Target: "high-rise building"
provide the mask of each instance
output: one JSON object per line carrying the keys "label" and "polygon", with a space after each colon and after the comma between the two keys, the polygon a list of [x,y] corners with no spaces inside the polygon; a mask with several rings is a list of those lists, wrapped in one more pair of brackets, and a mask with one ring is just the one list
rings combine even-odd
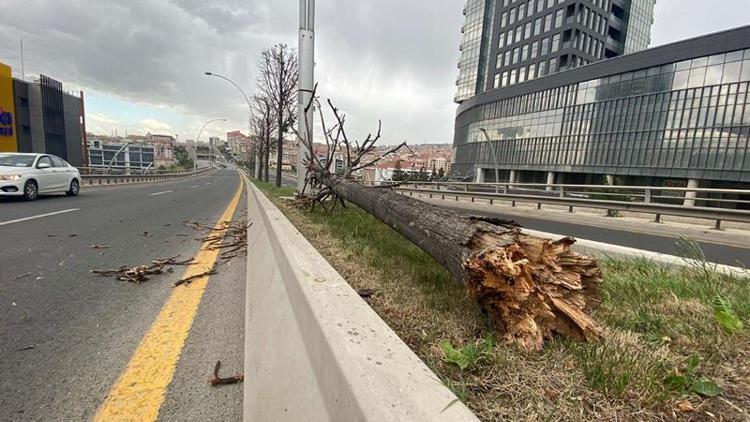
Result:
{"label": "high-rise building", "polygon": [[455,101],[460,103],[483,92],[516,84],[605,59],[642,50],[649,46],[655,0],[468,0],[464,9],[465,18]]}

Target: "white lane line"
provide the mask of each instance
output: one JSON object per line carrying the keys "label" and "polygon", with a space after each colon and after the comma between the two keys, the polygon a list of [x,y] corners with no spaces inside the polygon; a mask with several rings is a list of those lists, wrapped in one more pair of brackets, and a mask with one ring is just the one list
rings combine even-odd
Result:
{"label": "white lane line", "polygon": [[37,215],[3,222],[0,222],[0,226],[2,226],[22,222],[52,216],[62,214],[78,211],[81,210],[78,208],[69,209],[60,211]]}
{"label": "white lane line", "polygon": [[158,192],[149,194],[149,196],[157,196],[165,194],[171,193],[174,191],[170,190],[168,191]]}

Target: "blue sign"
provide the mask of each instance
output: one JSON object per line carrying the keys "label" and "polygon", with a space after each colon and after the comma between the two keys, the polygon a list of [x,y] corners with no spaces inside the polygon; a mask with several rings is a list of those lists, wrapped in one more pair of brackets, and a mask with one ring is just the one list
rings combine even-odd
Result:
{"label": "blue sign", "polygon": [[13,136],[13,117],[12,113],[5,111],[0,107],[0,136]]}

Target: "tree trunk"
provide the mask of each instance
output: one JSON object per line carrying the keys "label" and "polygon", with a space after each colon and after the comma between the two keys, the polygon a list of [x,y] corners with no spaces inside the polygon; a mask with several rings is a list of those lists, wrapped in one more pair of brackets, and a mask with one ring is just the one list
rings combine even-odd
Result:
{"label": "tree trunk", "polygon": [[265,150],[264,165],[265,169],[264,180],[267,184],[269,182],[270,160],[270,149],[271,145],[270,138],[270,129],[266,129],[265,142],[266,143]]}
{"label": "tree trunk", "polygon": [[275,183],[276,187],[281,187],[282,162],[283,150],[283,134],[282,130],[283,120],[283,104],[278,114],[278,127],[277,150],[277,158],[276,179]]}
{"label": "tree trunk", "polygon": [[601,303],[599,292],[602,276],[596,259],[571,251],[570,247],[576,240],[569,238],[553,241],[522,234],[519,226],[512,222],[467,214],[425,203],[387,189],[365,187],[347,179],[329,174],[316,174],[317,178],[339,196],[360,207],[394,229],[430,255],[466,286],[468,294],[487,312],[495,328],[509,342],[515,342],[528,350],[540,350],[545,338],[557,333],[586,341],[600,339],[602,329],[588,314]]}

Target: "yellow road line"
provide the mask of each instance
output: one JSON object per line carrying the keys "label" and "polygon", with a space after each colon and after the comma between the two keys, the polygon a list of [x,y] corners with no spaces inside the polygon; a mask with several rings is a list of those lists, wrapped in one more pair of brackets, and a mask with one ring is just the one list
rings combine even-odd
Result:
{"label": "yellow road line", "polygon": [[[191,285],[175,288],[132,357],[128,365],[115,384],[94,418],[95,421],[155,421],[165,397],[167,388],[172,380],[175,369],[208,282],[209,277],[204,277],[193,281]],[[220,250],[208,250],[205,243],[194,259],[195,263],[186,269],[184,277],[200,274],[210,270],[218,258]],[[217,226],[222,222],[231,220],[240,200],[245,182],[240,178],[240,185],[229,205],[219,220]]]}

